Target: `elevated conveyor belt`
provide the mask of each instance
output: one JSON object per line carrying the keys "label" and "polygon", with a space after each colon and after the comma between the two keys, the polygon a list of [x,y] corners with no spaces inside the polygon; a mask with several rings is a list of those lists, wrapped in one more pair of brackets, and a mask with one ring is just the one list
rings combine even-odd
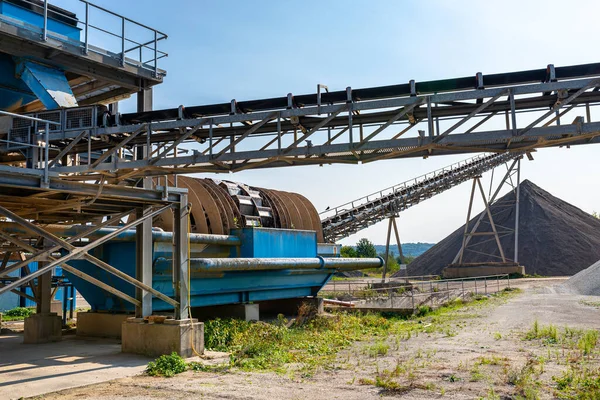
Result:
{"label": "elevated conveyor belt", "polygon": [[[0,125],[0,163],[9,163],[13,166],[44,165],[46,160],[28,160],[34,152],[24,151],[41,141],[50,143],[48,170],[72,180],[110,179],[111,184],[123,181],[133,184],[141,177],[206,172],[233,172],[256,168],[270,168],[302,165],[357,164],[394,159],[468,153],[528,152],[545,147],[570,146],[600,142],[600,122],[595,111],[600,103],[600,64],[587,64],[507,73],[487,75],[478,73],[473,76],[439,81],[417,82],[383,87],[324,92],[322,84],[314,94],[250,101],[177,108],[141,113],[111,115],[101,108],[91,107],[52,110],[30,116],[57,122],[47,132],[42,123],[15,118]],[[147,155],[135,150],[136,146],[149,146]]]}
{"label": "elevated conveyor belt", "polygon": [[333,242],[342,239],[379,222],[427,199],[445,191],[457,185],[480,175],[521,155],[517,153],[504,153],[502,154],[485,154],[462,161],[399,184],[339,206],[321,213],[324,237],[326,242]]}

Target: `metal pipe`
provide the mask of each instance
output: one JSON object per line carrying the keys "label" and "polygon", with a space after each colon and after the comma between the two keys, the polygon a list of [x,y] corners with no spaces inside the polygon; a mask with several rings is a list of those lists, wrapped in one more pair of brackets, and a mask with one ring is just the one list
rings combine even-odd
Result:
{"label": "metal pipe", "polygon": [[[351,270],[377,268],[381,267],[385,261],[380,257],[376,258],[327,258],[318,257],[314,258],[200,258],[190,259],[191,272],[217,272],[240,271],[275,270],[296,269],[318,269]],[[163,259],[158,259],[155,264],[159,268],[163,267],[167,270],[172,265],[171,260]]]}
{"label": "metal pipe", "polygon": [[[234,246],[241,246],[241,241],[237,236],[229,235],[200,234],[194,233],[190,233],[190,243],[195,244]],[[45,230],[59,236],[68,237],[73,237],[91,229],[93,226],[85,225],[73,225],[69,226],[57,225],[45,225]],[[27,235],[31,233],[25,229],[20,225],[16,223],[8,222],[10,223],[0,223],[0,230],[8,234]],[[171,243],[173,239],[173,233],[154,230],[152,236],[154,242]],[[136,237],[136,231],[132,229],[121,233],[112,239],[112,241],[135,241]],[[111,233],[118,228],[101,228],[84,236],[89,239],[96,239]]]}
{"label": "metal pipe", "polygon": [[519,206],[520,198],[520,158],[517,161],[517,178],[515,198],[516,201],[515,206],[515,218],[514,241],[514,262],[518,264],[519,252],[518,253],[519,237],[519,218],[520,204]]}

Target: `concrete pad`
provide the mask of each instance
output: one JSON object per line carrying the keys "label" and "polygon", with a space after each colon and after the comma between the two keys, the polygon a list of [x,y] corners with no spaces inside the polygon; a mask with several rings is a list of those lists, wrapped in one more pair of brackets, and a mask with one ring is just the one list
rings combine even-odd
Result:
{"label": "concrete pad", "polygon": [[24,344],[35,344],[60,341],[62,332],[62,319],[55,313],[50,313],[48,314],[35,314],[25,318],[24,325],[25,334],[24,335]]}
{"label": "concrete pad", "polygon": [[223,318],[221,319],[229,318],[240,319],[248,321],[260,321],[260,309],[259,304],[253,303],[255,304],[233,304],[216,306],[192,308],[192,315],[200,320],[207,320],[217,318]]}
{"label": "concrete pad", "polygon": [[[163,323],[149,323],[137,318],[131,318],[122,324],[122,352],[127,353],[143,354],[156,357],[174,352],[185,358],[194,356],[194,349],[201,355],[204,350],[204,324],[196,319],[178,320],[167,320]],[[194,344],[192,348],[192,340]]]}
{"label": "concrete pad", "polygon": [[144,356],[121,353],[121,347],[119,341],[108,339],[79,339],[74,336],[65,336],[61,342],[38,344],[23,344],[23,334],[5,334],[0,337],[0,399],[17,399],[23,397],[37,396],[47,393],[136,375],[144,371],[148,362],[153,359]]}
{"label": "concrete pad", "polygon": [[77,336],[96,337],[103,337],[120,339],[122,334],[122,324],[132,315],[126,314],[113,314],[93,312],[77,312]]}

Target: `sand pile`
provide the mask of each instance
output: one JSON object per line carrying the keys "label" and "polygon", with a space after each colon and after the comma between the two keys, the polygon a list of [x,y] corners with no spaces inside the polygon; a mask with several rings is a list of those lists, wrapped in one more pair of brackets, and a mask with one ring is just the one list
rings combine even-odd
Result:
{"label": "sand pile", "polygon": [[[526,179],[520,185],[520,220],[519,261],[525,268],[527,274],[537,274],[547,276],[558,276],[573,275],[600,259],[600,220],[564,201],[555,197]],[[408,267],[410,275],[433,274],[440,274],[445,267],[451,263],[461,247],[464,229],[464,225],[413,261]],[[508,261],[512,261],[514,253],[514,206],[515,194],[511,191],[493,204],[491,208],[495,223],[501,236],[501,243]],[[465,253],[463,263],[471,263],[501,261],[498,249],[492,236],[476,236],[471,239],[470,247]],[[487,215],[477,232],[487,232],[491,231]],[[475,223],[477,216],[469,222],[469,230]],[[493,254],[491,257],[481,253]]]}
{"label": "sand pile", "polygon": [[556,288],[559,293],[566,293],[584,295],[600,296],[600,261],[597,262],[573,276],[565,282]]}

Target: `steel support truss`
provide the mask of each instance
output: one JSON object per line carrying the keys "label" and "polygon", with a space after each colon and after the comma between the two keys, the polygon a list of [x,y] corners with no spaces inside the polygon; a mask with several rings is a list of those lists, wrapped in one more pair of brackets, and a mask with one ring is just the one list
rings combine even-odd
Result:
{"label": "steel support truss", "polygon": [[[518,263],[519,223],[520,177],[521,156],[506,165],[506,171],[492,195],[491,191],[493,186],[493,174],[490,184],[490,194],[487,198],[479,177],[474,177],[469,203],[462,244],[451,265],[459,265],[468,264],[468,257],[466,253],[470,252],[485,256],[492,262],[513,263]],[[474,197],[477,187],[484,204],[484,211],[480,213],[471,228],[469,228]],[[498,226],[494,221],[494,217],[511,210],[515,209],[515,223],[514,228],[503,226]],[[502,245],[500,239],[508,235],[514,235],[515,246],[513,259],[509,258]],[[497,196],[505,185],[510,186],[515,195],[515,201],[496,201]],[[498,250],[498,254],[492,254],[477,248],[489,241],[494,241]],[[470,245],[472,238],[478,236],[491,236],[475,244]],[[489,226],[489,230],[481,230],[482,225]],[[491,208],[492,204],[496,210],[494,213]]]}
{"label": "steel support truss", "polygon": [[[545,147],[595,143],[600,141],[600,121],[595,121],[590,110],[600,104],[600,68],[594,65],[555,68],[551,65],[545,70],[492,76],[478,74],[469,90],[466,77],[457,79],[461,84],[433,93],[433,88],[452,85],[438,82],[411,83],[411,91],[394,93],[386,88],[347,89],[344,96],[334,93],[322,93],[314,103],[309,95],[295,97],[289,94],[288,100],[270,99],[252,102],[252,106],[244,109],[234,100],[228,113],[223,113],[219,105],[196,107],[198,115],[181,107],[175,115],[171,109],[126,116],[90,126],[82,136],[82,130],[56,129],[48,135],[51,162],[50,170],[66,178],[83,180],[102,177],[115,181],[133,180],[143,176],[200,172],[232,172],[254,168],[266,168],[297,165],[320,165],[332,163],[365,163],[388,159],[480,152],[526,152]],[[522,113],[532,113],[534,122],[518,124]],[[148,153],[140,157],[135,154],[135,146],[150,146]],[[564,119],[578,111],[582,112],[566,124]],[[518,81],[511,77],[516,74],[525,76]],[[308,99],[306,104],[300,104],[299,98]],[[367,92],[379,93],[361,98]],[[58,155],[67,161],[57,162]]]}
{"label": "steel support truss", "polygon": [[[185,319],[189,313],[188,300],[189,261],[188,256],[188,211],[187,194],[179,191],[179,201],[157,206],[147,206],[105,216],[105,220],[95,225],[85,225],[86,230],[67,239],[59,237],[35,223],[0,205],[0,214],[7,222],[0,222],[0,242],[8,243],[0,270],[0,278],[20,269],[26,269],[26,275],[0,287],[0,295],[9,291],[15,291],[24,285],[30,285],[33,280],[51,272],[54,267],[60,266],[66,271],[136,306],[136,316],[144,317],[152,314],[152,298],[156,297],[173,306],[176,318]],[[174,223],[177,229],[174,233],[174,250],[173,281],[175,292],[174,299],[152,288],[152,232],[142,232],[136,236],[137,244],[137,268],[136,277],[132,277],[90,254],[91,250],[109,241],[127,230],[139,226],[168,209],[173,209]],[[72,260],[85,260],[111,274],[131,284],[137,289],[135,298],[87,274],[68,264]],[[109,233],[94,240],[80,241],[90,237],[101,228],[120,222],[125,217],[129,217],[127,223],[117,227]],[[3,229],[4,224],[8,226],[15,223],[30,233],[26,236],[9,233]],[[7,263],[11,253],[16,251],[22,254],[21,261],[11,264]],[[43,262],[36,271],[30,272],[27,265],[35,261]],[[39,249],[39,243],[46,243],[45,247]],[[41,295],[37,295],[34,299],[39,302]]]}
{"label": "steel support truss", "polygon": [[403,259],[403,253],[398,229],[396,221],[398,215],[394,215],[389,217],[389,221],[388,226],[386,242],[386,248],[384,258],[384,266],[382,276],[382,282],[385,283],[386,276],[388,269],[388,265],[390,248],[391,234],[393,227],[397,247],[399,255],[400,263],[402,263]]}

